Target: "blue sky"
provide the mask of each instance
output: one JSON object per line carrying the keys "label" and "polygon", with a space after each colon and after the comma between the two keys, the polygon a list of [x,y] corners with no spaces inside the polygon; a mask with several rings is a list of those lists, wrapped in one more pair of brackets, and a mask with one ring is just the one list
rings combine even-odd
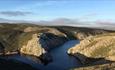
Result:
{"label": "blue sky", "polygon": [[0,18],[15,20],[30,20],[34,21],[45,20],[52,20],[58,18],[66,18],[75,19],[83,21],[85,20],[88,21],[97,21],[101,20],[104,21],[102,20],[114,21],[115,19],[115,1],[113,0],[0,0]]}

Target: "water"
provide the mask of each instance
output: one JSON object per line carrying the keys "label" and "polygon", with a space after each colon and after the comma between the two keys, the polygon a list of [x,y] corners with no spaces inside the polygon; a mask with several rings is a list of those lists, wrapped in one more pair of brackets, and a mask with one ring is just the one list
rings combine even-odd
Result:
{"label": "water", "polygon": [[44,67],[44,70],[66,70],[71,68],[80,66],[81,65],[79,61],[73,57],[68,55],[67,52],[67,51],[69,48],[74,46],[78,43],[80,42],[77,40],[72,40],[65,43],[65,44],[51,51],[50,54],[51,54],[53,58],[53,62],[50,63]]}
{"label": "water", "polygon": [[34,67],[41,70],[67,70],[74,67],[78,67],[81,66],[80,62],[76,59],[74,57],[70,56],[67,54],[67,50],[72,47],[79,43],[79,41],[77,40],[72,40],[65,43],[65,44],[52,50],[50,50],[52,51],[48,53],[51,54],[51,55],[53,59],[53,61],[46,65],[44,65],[38,62],[36,62],[32,60],[30,60],[27,58],[17,55],[11,56],[7,58],[9,59],[15,59],[23,62],[29,64]]}

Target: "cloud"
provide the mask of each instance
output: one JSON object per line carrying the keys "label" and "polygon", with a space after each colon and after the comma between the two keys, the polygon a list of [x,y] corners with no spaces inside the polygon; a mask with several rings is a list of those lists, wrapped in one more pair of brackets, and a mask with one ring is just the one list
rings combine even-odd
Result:
{"label": "cloud", "polygon": [[78,18],[80,20],[87,20],[97,16],[99,15],[96,13],[90,13],[85,15],[84,15]]}
{"label": "cloud", "polygon": [[103,25],[115,25],[115,21],[111,19],[108,19],[104,20],[98,20],[97,19],[96,24]]}
{"label": "cloud", "polygon": [[32,12],[28,12],[16,11],[2,11],[1,10],[0,15],[9,16],[25,16],[31,14],[32,14]]}
{"label": "cloud", "polygon": [[4,18],[0,18],[0,23],[33,23],[33,21],[25,20],[16,20]]}

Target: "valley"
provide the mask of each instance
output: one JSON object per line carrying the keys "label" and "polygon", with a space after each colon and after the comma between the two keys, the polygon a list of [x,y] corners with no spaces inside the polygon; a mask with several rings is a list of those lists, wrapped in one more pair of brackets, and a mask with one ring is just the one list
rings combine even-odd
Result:
{"label": "valley", "polygon": [[[84,68],[83,69],[87,68],[87,66],[94,65],[94,66],[97,65],[102,64],[107,65],[104,63],[110,63],[114,61],[114,51],[113,51],[115,46],[114,43],[114,35],[115,35],[114,31],[101,29],[89,28],[78,27],[54,26],[42,26],[31,24],[11,24],[3,23],[5,24],[0,24],[0,58],[4,60],[13,60],[17,62],[17,61],[22,63],[22,61],[24,65],[31,65],[28,67],[32,67],[38,70],[52,70],[50,69],[57,70],[65,70],[74,69],[76,70],[78,66],[78,69]],[[108,68],[111,68],[111,66],[108,66]],[[110,47],[110,48],[107,47],[111,46]],[[102,65],[98,66],[101,67],[101,66]],[[27,60],[29,61],[24,61]]]}

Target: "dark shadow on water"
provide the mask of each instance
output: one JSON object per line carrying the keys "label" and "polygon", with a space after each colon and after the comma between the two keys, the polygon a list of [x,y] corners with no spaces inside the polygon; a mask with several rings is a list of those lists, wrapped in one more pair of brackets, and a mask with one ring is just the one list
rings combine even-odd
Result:
{"label": "dark shadow on water", "polygon": [[[75,55],[76,59],[80,61],[82,65],[79,67],[84,67],[91,66],[104,64],[111,63],[114,61],[107,60],[103,58],[90,58],[83,55],[83,54],[78,53],[76,54]],[[72,56],[71,54],[70,56]]]}
{"label": "dark shadow on water", "polygon": [[[41,62],[40,59],[36,58],[38,57],[27,55],[21,55],[17,54],[15,55],[10,55],[4,56],[0,56],[0,60],[1,59],[12,61],[13,59],[13,61],[25,64],[30,65],[30,67],[32,67],[38,70],[42,70],[40,69],[44,66]],[[24,69],[27,70],[35,70],[33,69]],[[18,66],[18,63],[17,64]],[[15,65],[16,65],[16,64],[15,63]],[[10,66],[10,65],[9,64],[9,66]],[[23,70],[23,69],[22,68],[22,70]]]}
{"label": "dark shadow on water", "polygon": [[40,70],[37,68],[33,67],[29,64],[15,60],[11,59],[6,59],[0,58],[0,70]]}
{"label": "dark shadow on water", "polygon": [[53,62],[53,58],[52,57],[49,53],[44,53],[46,54],[41,55],[39,58],[41,62],[45,65],[49,64],[49,63]]}

